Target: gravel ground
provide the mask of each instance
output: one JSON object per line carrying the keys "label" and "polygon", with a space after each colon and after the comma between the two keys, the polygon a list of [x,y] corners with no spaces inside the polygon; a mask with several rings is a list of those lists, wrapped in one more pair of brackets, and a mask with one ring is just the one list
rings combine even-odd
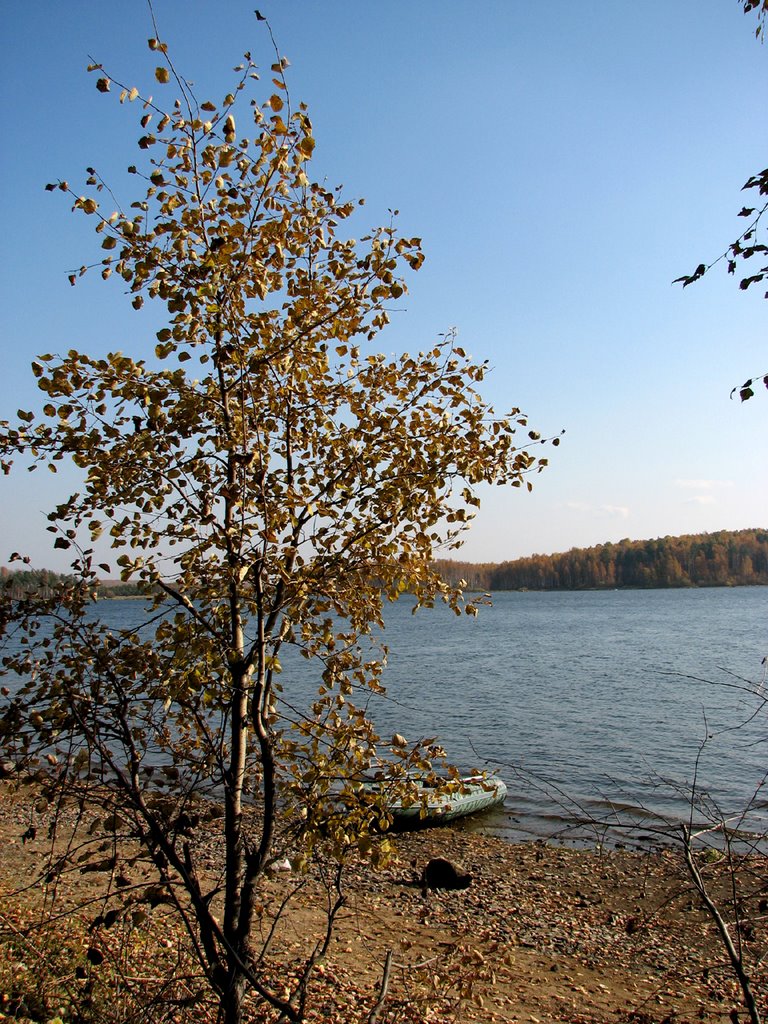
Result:
{"label": "gravel ground", "polygon": [[[512,1022],[563,1021],[572,1024],[655,1024],[747,1021],[737,987],[713,928],[688,883],[680,857],[672,850],[641,854],[624,851],[576,850],[539,843],[512,844],[475,834],[442,827],[395,837],[395,856],[386,869],[376,872],[357,864],[346,873],[344,906],[326,960],[316,971],[310,1021],[367,1021],[379,994],[385,961],[390,954],[391,974],[377,1024],[423,1021]],[[0,932],[22,904],[29,906],[46,894],[38,875],[49,847],[47,817],[29,794],[13,800],[0,790]],[[768,1011],[768,979],[759,959],[768,947],[762,880],[768,877],[768,865],[753,858],[742,881],[741,913],[747,921],[743,952],[763,1013]],[[319,877],[308,879],[272,943],[277,958],[298,957],[320,932],[325,891]],[[467,890],[424,892],[417,880],[429,858],[440,856],[462,865],[474,878]],[[74,868],[62,879],[58,905],[71,914],[103,884],[103,877]],[[263,889],[264,920],[297,880],[287,873],[268,881]],[[729,880],[718,863],[706,867],[713,891],[725,896]],[[218,856],[214,837],[209,837],[208,866],[214,872]]]}

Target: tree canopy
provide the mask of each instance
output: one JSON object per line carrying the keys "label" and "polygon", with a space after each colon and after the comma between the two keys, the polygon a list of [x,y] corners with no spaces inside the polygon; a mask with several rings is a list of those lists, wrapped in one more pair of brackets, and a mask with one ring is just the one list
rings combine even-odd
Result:
{"label": "tree canopy", "polygon": [[[32,366],[44,399],[41,411],[23,410],[0,430],[3,471],[20,458],[53,470],[70,460],[82,473],[82,486],[48,515],[54,547],[72,551],[74,577],[49,592],[3,601],[4,668],[16,682],[5,702],[1,734],[5,753],[20,774],[37,771],[50,794],[62,787],[109,822],[116,843],[130,843],[186,927],[203,976],[229,1024],[242,1020],[246,998],[255,998],[278,1019],[302,1019],[312,972],[342,901],[339,878],[329,887],[328,928],[299,964],[274,963],[256,940],[260,886],[277,860],[287,854],[297,873],[309,871],[320,846],[337,866],[353,853],[379,860],[387,845],[371,838],[371,821],[386,822],[386,807],[359,784],[363,773],[376,770],[403,787],[410,767],[429,773],[441,750],[431,741],[382,743],[366,713],[367,694],[379,690],[386,656],[371,640],[385,602],[408,590],[424,605],[441,598],[462,612],[462,590],[443,581],[432,563],[440,547],[456,547],[479,504],[478,486],[485,483],[530,487],[528,477],[547,463],[532,451],[543,442],[518,409],[498,417],[477,391],[488,367],[467,357],[450,332],[424,345],[419,353],[387,356],[370,347],[423,260],[420,238],[399,236],[394,219],[356,239],[347,225],[359,204],[308,175],[315,142],[307,106],[290,101],[285,60],[276,53],[261,103],[250,96],[260,72],[247,53],[233,85],[217,102],[198,99],[157,37],[148,42],[157,59],[154,88],[173,92],[167,104],[93,66],[96,88],[140,109],[139,161],[128,169],[139,184],[138,197],[122,203],[92,166],[81,191],[62,179],[46,186],[71,198],[73,211],[92,220],[102,254],[70,275],[73,284],[88,271],[121,281],[136,309],[151,299],[165,308],[166,324],[133,356],[117,351],[98,358],[73,350],[40,356]],[[97,572],[111,573],[113,563],[154,597],[151,618],[143,630],[109,631],[90,610]],[[310,707],[298,707],[280,655],[290,646],[315,666],[317,693]],[[205,879],[194,838],[203,827],[217,831],[225,862],[219,880]],[[113,895],[117,916],[156,898],[156,890],[128,886]],[[257,809],[256,825],[245,825],[247,804]],[[97,562],[106,543],[116,562]]]}

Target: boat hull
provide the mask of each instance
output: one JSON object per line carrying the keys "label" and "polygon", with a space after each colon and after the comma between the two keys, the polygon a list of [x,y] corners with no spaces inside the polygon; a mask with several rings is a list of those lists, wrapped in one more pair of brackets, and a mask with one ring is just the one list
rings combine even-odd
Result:
{"label": "boat hull", "polygon": [[392,817],[396,827],[415,827],[448,822],[464,817],[484,812],[503,803],[507,792],[507,787],[501,779],[493,778],[483,779],[472,778],[462,780],[461,790],[450,794],[427,794],[426,800],[421,799],[407,805],[394,803],[387,806],[387,810]]}

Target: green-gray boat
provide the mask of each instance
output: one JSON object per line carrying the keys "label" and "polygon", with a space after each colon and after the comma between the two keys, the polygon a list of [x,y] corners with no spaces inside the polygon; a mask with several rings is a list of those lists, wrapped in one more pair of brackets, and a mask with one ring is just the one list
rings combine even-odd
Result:
{"label": "green-gray boat", "polygon": [[421,783],[421,790],[412,802],[405,804],[401,802],[386,802],[387,810],[392,816],[396,827],[403,828],[425,826],[449,822],[458,818],[481,813],[503,803],[508,789],[501,779],[494,777],[470,776],[460,779],[460,787],[449,793],[439,793],[426,783]]}

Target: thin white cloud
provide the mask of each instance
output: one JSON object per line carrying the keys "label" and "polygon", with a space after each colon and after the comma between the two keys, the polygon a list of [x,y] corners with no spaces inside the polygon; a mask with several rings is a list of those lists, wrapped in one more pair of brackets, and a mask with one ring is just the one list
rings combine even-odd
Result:
{"label": "thin white cloud", "polygon": [[625,506],[609,505],[611,504],[593,505],[577,501],[568,501],[565,506],[576,511],[581,511],[591,513],[597,517],[602,518],[613,518],[628,519],[631,510]]}
{"label": "thin white cloud", "polygon": [[684,504],[712,505],[716,504],[716,500],[714,496],[710,494],[706,494],[704,495],[698,495],[685,499]]}
{"label": "thin white cloud", "polygon": [[733,481],[727,480],[688,479],[676,479],[675,485],[684,489],[703,490],[712,490],[724,487],[733,487]]}
{"label": "thin white cloud", "polygon": [[598,507],[598,511],[610,517],[625,519],[629,517],[630,512],[629,508],[625,506],[603,505]]}

